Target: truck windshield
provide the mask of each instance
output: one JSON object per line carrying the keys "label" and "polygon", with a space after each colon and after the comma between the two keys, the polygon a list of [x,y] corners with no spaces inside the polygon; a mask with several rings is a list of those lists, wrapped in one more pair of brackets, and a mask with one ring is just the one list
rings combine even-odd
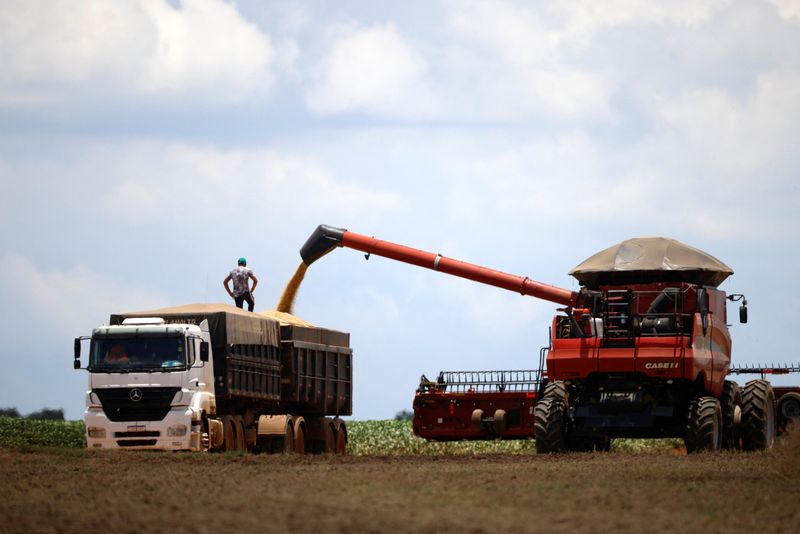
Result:
{"label": "truck windshield", "polygon": [[120,372],[141,372],[151,371],[165,372],[186,369],[186,358],[183,337],[154,337],[116,338],[97,338],[92,341],[89,368],[95,371]]}

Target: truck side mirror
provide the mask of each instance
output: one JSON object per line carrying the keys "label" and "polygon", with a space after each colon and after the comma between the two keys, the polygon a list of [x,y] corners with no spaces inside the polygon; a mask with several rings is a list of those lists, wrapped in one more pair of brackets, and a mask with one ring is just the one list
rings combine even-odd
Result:
{"label": "truck side mirror", "polygon": [[748,321],[748,311],[746,305],[746,303],[742,303],[744,304],[740,305],[739,312],[739,317],[740,323],[747,323]]}
{"label": "truck side mirror", "polygon": [[75,338],[74,343],[74,357],[77,361],[80,357],[81,351],[81,339],[79,338]]}
{"label": "truck side mirror", "polygon": [[73,368],[76,369],[81,369],[81,364],[80,359],[75,359],[73,363]]}
{"label": "truck side mirror", "polygon": [[209,343],[206,341],[201,341],[200,346],[200,360],[203,362],[208,362],[209,360]]}

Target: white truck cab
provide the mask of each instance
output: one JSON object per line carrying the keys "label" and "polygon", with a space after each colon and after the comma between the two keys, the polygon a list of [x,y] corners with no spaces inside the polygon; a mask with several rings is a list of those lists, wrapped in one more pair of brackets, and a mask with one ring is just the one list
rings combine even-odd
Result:
{"label": "white truck cab", "polygon": [[75,339],[75,368],[80,368],[81,339],[91,339],[87,369],[89,377],[85,415],[87,448],[113,448],[179,450],[202,450],[209,445],[203,442],[208,436],[206,415],[215,412],[213,357],[211,353],[208,324],[205,320],[198,324],[169,324],[161,317],[126,318],[121,325],[97,327],[89,338],[84,337]]}

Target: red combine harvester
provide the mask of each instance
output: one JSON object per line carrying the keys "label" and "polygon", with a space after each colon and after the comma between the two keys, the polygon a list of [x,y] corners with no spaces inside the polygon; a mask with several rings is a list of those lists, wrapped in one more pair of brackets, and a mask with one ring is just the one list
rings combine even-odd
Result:
{"label": "red combine harvester", "polygon": [[[509,274],[321,224],[299,251],[307,266],[339,245],[561,304],[551,326],[550,346],[541,350],[539,371],[442,372],[435,382],[423,378],[414,403],[414,430],[418,435],[433,440],[535,437],[537,452],[546,453],[573,450],[608,450],[612,439],[622,437],[644,438],[683,437],[688,451],[728,449],[767,449],[787,419],[800,413],[800,388],[790,388],[780,392],[781,406],[770,383],[762,378],[749,381],[742,389],[728,377],[731,371],[731,340],[727,325],[726,300],[740,301],[740,322],[747,322],[746,300],[742,294],[727,295],[717,288],[733,271],[711,255],[664,237],[631,239],[596,254],[569,272],[581,285],[580,291],[567,290]],[[788,367],[771,370],[800,370]]]}

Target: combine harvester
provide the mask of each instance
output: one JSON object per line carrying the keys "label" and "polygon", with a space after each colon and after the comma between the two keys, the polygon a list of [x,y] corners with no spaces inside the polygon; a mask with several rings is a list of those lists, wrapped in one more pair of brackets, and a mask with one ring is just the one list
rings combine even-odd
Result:
{"label": "combine harvester", "polygon": [[[743,388],[731,379],[731,340],[727,324],[726,300],[740,301],[739,321],[747,322],[746,298],[740,294],[727,295],[717,287],[734,271],[710,255],[669,238],[630,239],[590,257],[570,272],[581,284],[580,292],[567,290],[509,274],[321,224],[299,251],[306,266],[337,247],[345,247],[487,284],[561,305],[551,325],[549,346],[541,350],[539,370],[523,371],[442,372],[434,382],[423,378],[414,401],[414,433],[431,440],[535,438],[538,453],[580,450],[608,450],[613,438],[683,438],[688,452],[725,449],[766,450],[789,420],[800,416],[800,388],[781,388],[777,394],[763,373],[800,371],[800,367],[758,368],[763,377],[748,382]],[[732,369],[743,374],[747,369]]]}

